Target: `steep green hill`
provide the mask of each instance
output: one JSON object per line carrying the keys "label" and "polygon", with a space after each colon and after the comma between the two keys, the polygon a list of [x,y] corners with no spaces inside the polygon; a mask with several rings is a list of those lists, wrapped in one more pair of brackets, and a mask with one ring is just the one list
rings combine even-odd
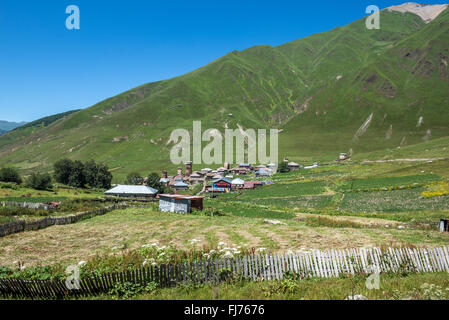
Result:
{"label": "steep green hill", "polygon": [[[216,128],[224,132],[224,128],[278,128],[283,130],[280,136],[280,155],[297,161],[328,160],[352,148],[355,156],[366,153],[379,154],[384,150],[421,143],[431,139],[449,136],[449,114],[443,111],[449,106],[449,10],[445,10],[437,19],[427,24],[415,14],[381,11],[381,30],[366,30],[364,18],[347,26],[291,42],[278,47],[256,46],[241,52],[234,51],[197,70],[180,77],[144,85],[65,117],[45,127],[31,132],[28,128],[19,129],[0,137],[0,164],[12,163],[24,169],[35,168],[49,169],[54,161],[62,157],[85,160],[91,158],[108,163],[118,178],[134,170],[144,172],[176,167],[169,162],[169,152],[172,146],[169,142],[170,132],[176,128],[192,129],[192,120],[202,120],[203,129]],[[365,121],[367,129],[359,130]]]}

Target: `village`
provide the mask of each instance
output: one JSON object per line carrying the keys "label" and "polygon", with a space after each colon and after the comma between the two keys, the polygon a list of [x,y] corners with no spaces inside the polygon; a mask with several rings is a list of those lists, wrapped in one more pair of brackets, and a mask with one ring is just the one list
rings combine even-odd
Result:
{"label": "village", "polygon": [[[201,194],[209,194],[210,199],[218,196],[216,195],[245,190],[250,190],[273,184],[273,182],[266,179],[276,173],[278,169],[278,165],[274,163],[263,165],[254,166],[249,163],[243,163],[231,168],[230,163],[224,163],[223,167],[218,168],[214,170],[210,168],[204,168],[198,171],[193,171],[193,167],[192,162],[188,161],[185,165],[185,174],[182,168],[178,168],[176,175],[170,176],[165,169],[162,173],[162,177],[159,182],[170,190],[174,190],[172,194],[164,194],[153,188],[142,185],[138,186],[132,185],[118,185],[111,189],[105,192],[105,196],[136,198],[153,198],[159,201],[159,209],[163,212],[189,213],[194,209],[199,210],[203,210],[203,199],[206,197]],[[287,158],[283,159],[285,166],[290,171],[298,171],[301,167],[298,163],[292,162]],[[183,194],[198,185],[204,186],[196,195]],[[312,169],[318,167],[317,162],[314,165],[306,168]]]}

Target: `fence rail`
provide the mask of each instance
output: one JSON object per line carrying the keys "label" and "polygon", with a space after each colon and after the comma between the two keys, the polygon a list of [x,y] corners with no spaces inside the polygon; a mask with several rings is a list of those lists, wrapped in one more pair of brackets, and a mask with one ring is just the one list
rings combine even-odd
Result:
{"label": "fence rail", "polygon": [[145,286],[151,282],[157,283],[161,287],[173,287],[181,283],[191,282],[196,283],[217,283],[234,278],[245,279],[251,281],[267,281],[283,279],[286,273],[295,274],[299,279],[316,278],[332,278],[347,274],[354,275],[391,272],[395,273],[407,271],[412,272],[449,272],[449,250],[446,246],[438,248],[392,248],[382,251],[377,248],[370,248],[321,251],[317,250],[301,253],[265,254],[258,254],[230,259],[214,259],[169,265],[151,266],[129,271],[82,278],[79,283],[80,287],[76,290],[68,290],[64,280],[34,280],[0,279],[0,295],[6,297],[49,298],[59,298],[94,295],[107,293],[119,283],[133,283]]}

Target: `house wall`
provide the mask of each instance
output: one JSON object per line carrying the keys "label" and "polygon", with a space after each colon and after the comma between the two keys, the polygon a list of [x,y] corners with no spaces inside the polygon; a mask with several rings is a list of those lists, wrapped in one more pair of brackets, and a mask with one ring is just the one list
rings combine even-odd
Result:
{"label": "house wall", "polygon": [[162,198],[162,196],[159,200],[159,207],[160,211],[165,212],[187,213],[191,212],[190,200],[186,199],[182,199]]}
{"label": "house wall", "polygon": [[222,188],[229,189],[231,188],[231,184],[221,181],[213,184],[215,188]]}

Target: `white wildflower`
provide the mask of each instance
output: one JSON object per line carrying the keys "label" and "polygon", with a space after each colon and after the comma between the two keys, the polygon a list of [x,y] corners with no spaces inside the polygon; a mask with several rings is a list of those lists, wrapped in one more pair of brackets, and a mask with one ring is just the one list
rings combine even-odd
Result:
{"label": "white wildflower", "polygon": [[80,261],[78,264],[79,267],[81,267],[87,264],[87,262],[85,261]]}
{"label": "white wildflower", "polygon": [[233,258],[234,257],[232,253],[230,251],[226,251],[226,253],[222,256],[225,258]]}

